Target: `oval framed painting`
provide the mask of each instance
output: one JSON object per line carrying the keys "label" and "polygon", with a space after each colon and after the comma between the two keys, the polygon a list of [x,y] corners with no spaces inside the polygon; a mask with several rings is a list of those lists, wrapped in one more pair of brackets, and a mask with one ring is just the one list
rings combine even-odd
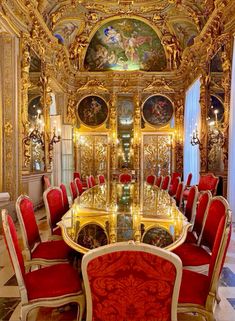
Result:
{"label": "oval framed painting", "polygon": [[172,102],[166,97],[161,95],[154,95],[149,97],[148,97],[143,104],[142,111],[142,115],[145,121],[152,126],[159,127],[165,126],[171,119],[173,115],[174,110]]}
{"label": "oval framed painting", "polygon": [[85,125],[91,127],[96,127],[102,125],[106,120],[108,116],[108,107],[106,103],[101,97],[97,96],[87,96],[81,100],[78,106],[78,107],[77,111],[79,120]]}

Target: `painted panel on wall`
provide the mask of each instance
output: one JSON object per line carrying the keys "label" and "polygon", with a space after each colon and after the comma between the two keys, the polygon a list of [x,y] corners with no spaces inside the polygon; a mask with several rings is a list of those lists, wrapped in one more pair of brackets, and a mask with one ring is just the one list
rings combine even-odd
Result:
{"label": "painted panel on wall", "polygon": [[97,31],[92,39],[88,48],[85,60],[85,69],[93,71],[116,70],[134,70],[159,71],[166,69],[166,62],[165,53],[162,44],[155,31],[150,26],[139,20],[135,19],[129,19],[125,18],[111,21],[105,24]]}

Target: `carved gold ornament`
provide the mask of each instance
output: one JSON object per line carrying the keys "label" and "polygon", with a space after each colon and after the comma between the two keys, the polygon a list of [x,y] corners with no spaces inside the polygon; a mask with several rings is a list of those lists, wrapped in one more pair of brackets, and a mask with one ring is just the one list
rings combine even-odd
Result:
{"label": "carved gold ornament", "polygon": [[13,127],[12,124],[8,121],[4,126],[4,131],[6,135],[6,136],[10,136],[11,135],[13,131]]}

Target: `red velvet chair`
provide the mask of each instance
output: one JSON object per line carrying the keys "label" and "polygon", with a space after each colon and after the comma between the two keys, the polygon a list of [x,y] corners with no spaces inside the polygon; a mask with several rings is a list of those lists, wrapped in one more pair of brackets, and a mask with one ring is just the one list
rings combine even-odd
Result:
{"label": "red velvet chair", "polygon": [[90,188],[95,186],[96,184],[95,179],[93,175],[90,175],[88,178],[89,186]]}
{"label": "red velvet chair", "polygon": [[221,225],[223,227],[229,212],[228,207],[228,203],[222,196],[218,196],[211,199],[209,204],[208,211],[206,219],[201,236],[200,236],[197,244],[189,243],[184,243],[174,250],[174,253],[178,255],[181,259],[184,267],[191,270],[203,273],[207,271],[212,259],[212,254],[217,241],[222,241],[217,239],[219,234],[222,238],[221,233]]}
{"label": "red velvet chair", "polygon": [[98,175],[97,177],[99,185],[100,184],[104,184],[105,182],[105,176],[103,175]]}
{"label": "red velvet chair", "polygon": [[66,213],[69,209],[69,203],[68,199],[67,192],[66,188],[64,184],[60,184],[60,190],[61,188],[63,198],[64,210]]}
{"label": "red velvet chair", "polygon": [[[183,313],[196,313],[205,317],[207,321],[215,320],[214,313],[215,302],[218,297],[218,285],[221,272],[225,258],[231,235],[231,213],[228,209],[228,205],[226,201],[216,197],[211,202],[209,211],[211,227],[210,232],[207,233],[207,241],[212,238],[212,242],[210,242],[210,247],[213,242],[213,246],[210,258],[208,275],[203,274],[188,270],[183,269],[182,279],[178,304],[178,312]],[[213,225],[211,219],[213,219],[213,214],[215,214],[217,228],[213,230]],[[218,220],[220,224],[217,224]]]}
{"label": "red velvet chair", "polygon": [[177,189],[175,197],[174,197],[176,202],[176,206],[180,209],[182,207],[183,191],[183,182],[180,182]]}
{"label": "red velvet chair", "polygon": [[128,173],[121,173],[119,176],[119,183],[123,184],[127,184],[131,183],[132,179],[132,175]]}
{"label": "red velvet chair", "polygon": [[163,249],[146,244],[130,242],[124,242],[105,246],[92,250],[85,254],[82,260],[82,271],[86,295],[87,305],[87,321],[95,320],[98,321],[108,321],[112,320],[125,321],[129,320],[134,321],[167,320],[172,321],[177,321],[177,311],[178,289],[180,285],[182,270],[182,265],[178,257]]}
{"label": "red velvet chair", "polygon": [[182,173],[178,172],[173,172],[171,175],[171,180],[170,185],[172,185],[177,178],[181,178],[180,179],[181,182]]}
{"label": "red velvet chair", "polygon": [[37,265],[44,266],[68,261],[68,259],[72,252],[71,248],[62,240],[50,241],[42,242],[41,239],[36,221],[32,202],[29,197],[25,195],[18,196],[16,203],[16,211],[18,220],[20,224],[21,231],[23,240],[27,263],[31,265]]}
{"label": "red velvet chair", "polygon": [[50,180],[48,176],[46,175],[44,175],[42,176],[44,189],[45,190],[51,186]]}
{"label": "red velvet chair", "polygon": [[197,206],[195,219],[193,227],[191,231],[188,231],[187,236],[185,242],[188,243],[197,243],[197,242],[202,231],[202,227],[207,215],[207,211],[209,203],[212,197],[212,195],[210,191],[206,191],[204,192],[203,192],[199,199]]}
{"label": "red velvet chair", "polygon": [[168,192],[170,196],[175,197],[178,187],[179,184],[181,179],[179,178],[181,177],[176,177],[173,182],[173,184],[169,186],[169,190]]}
{"label": "red velvet chair", "polygon": [[156,176],[154,175],[148,175],[146,178],[146,182],[151,185],[155,185],[156,181]]}
{"label": "red velvet chair", "polygon": [[75,180],[74,180],[77,190],[77,195],[81,195],[83,192],[83,186],[81,180],[79,178],[75,178]]}
{"label": "red velvet chair", "polygon": [[195,185],[190,188],[187,200],[185,207],[184,214],[187,218],[190,223],[193,224],[194,224],[194,222],[196,214],[196,209],[198,197],[198,192],[197,185],[196,187]]}
{"label": "red velvet chair", "polygon": [[156,186],[160,188],[161,188],[161,186],[163,178],[164,177],[160,176],[158,178],[157,176],[156,182]]}
{"label": "red velvet chair", "polygon": [[77,178],[81,179],[81,176],[79,172],[74,172],[73,175],[73,179],[75,180]]}
{"label": "red velvet chair", "polygon": [[[216,195],[219,179],[219,178],[215,176],[211,173],[208,173],[208,174],[201,176],[200,177],[198,187],[198,191],[201,192],[208,190],[211,191],[211,192],[213,196]],[[184,192],[183,197],[185,199],[187,199],[188,195],[188,190],[187,188]]]}
{"label": "red velvet chair", "polygon": [[185,187],[190,187],[191,186],[192,174],[193,173],[189,173],[187,178]]}
{"label": "red velvet chair", "polygon": [[28,313],[33,309],[40,307],[57,307],[74,302],[78,304],[77,320],[81,321],[85,305],[85,299],[82,290],[82,286],[77,272],[70,264],[57,264],[47,267],[26,273],[24,265],[24,260],[18,242],[16,230],[12,219],[10,215],[7,215],[6,210],[3,210],[2,217],[4,237],[18,283],[21,299],[21,321],[26,321]]}
{"label": "red velvet chair", "polygon": [[65,213],[63,201],[63,197],[61,189],[57,187],[49,187],[43,194],[43,198],[46,210],[47,216],[48,225],[49,225],[51,231],[51,235],[60,235],[61,237],[61,231],[60,227],[57,226],[57,224]]}
{"label": "red velvet chair", "polygon": [[171,179],[169,175],[164,177],[161,185],[161,189],[164,190],[168,191],[169,190],[170,182]]}
{"label": "red velvet chair", "polygon": [[72,198],[73,203],[74,201],[78,196],[78,193],[76,185],[74,181],[71,181],[70,184],[70,190]]}

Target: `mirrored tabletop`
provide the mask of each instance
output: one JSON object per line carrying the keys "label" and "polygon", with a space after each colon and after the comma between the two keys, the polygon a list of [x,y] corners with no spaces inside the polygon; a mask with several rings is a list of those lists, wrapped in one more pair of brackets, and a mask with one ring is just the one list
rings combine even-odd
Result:
{"label": "mirrored tabletop", "polygon": [[167,192],[144,183],[142,187],[137,183],[121,184],[114,181],[109,184],[98,185],[83,192],[81,196],[76,199],[70,210],[66,213],[58,224],[61,228],[63,237],[67,244],[79,252],[84,253],[94,248],[111,243],[133,240],[150,244],[171,250],[182,244],[186,237],[187,231],[190,225],[185,217],[177,208],[174,200]]}

